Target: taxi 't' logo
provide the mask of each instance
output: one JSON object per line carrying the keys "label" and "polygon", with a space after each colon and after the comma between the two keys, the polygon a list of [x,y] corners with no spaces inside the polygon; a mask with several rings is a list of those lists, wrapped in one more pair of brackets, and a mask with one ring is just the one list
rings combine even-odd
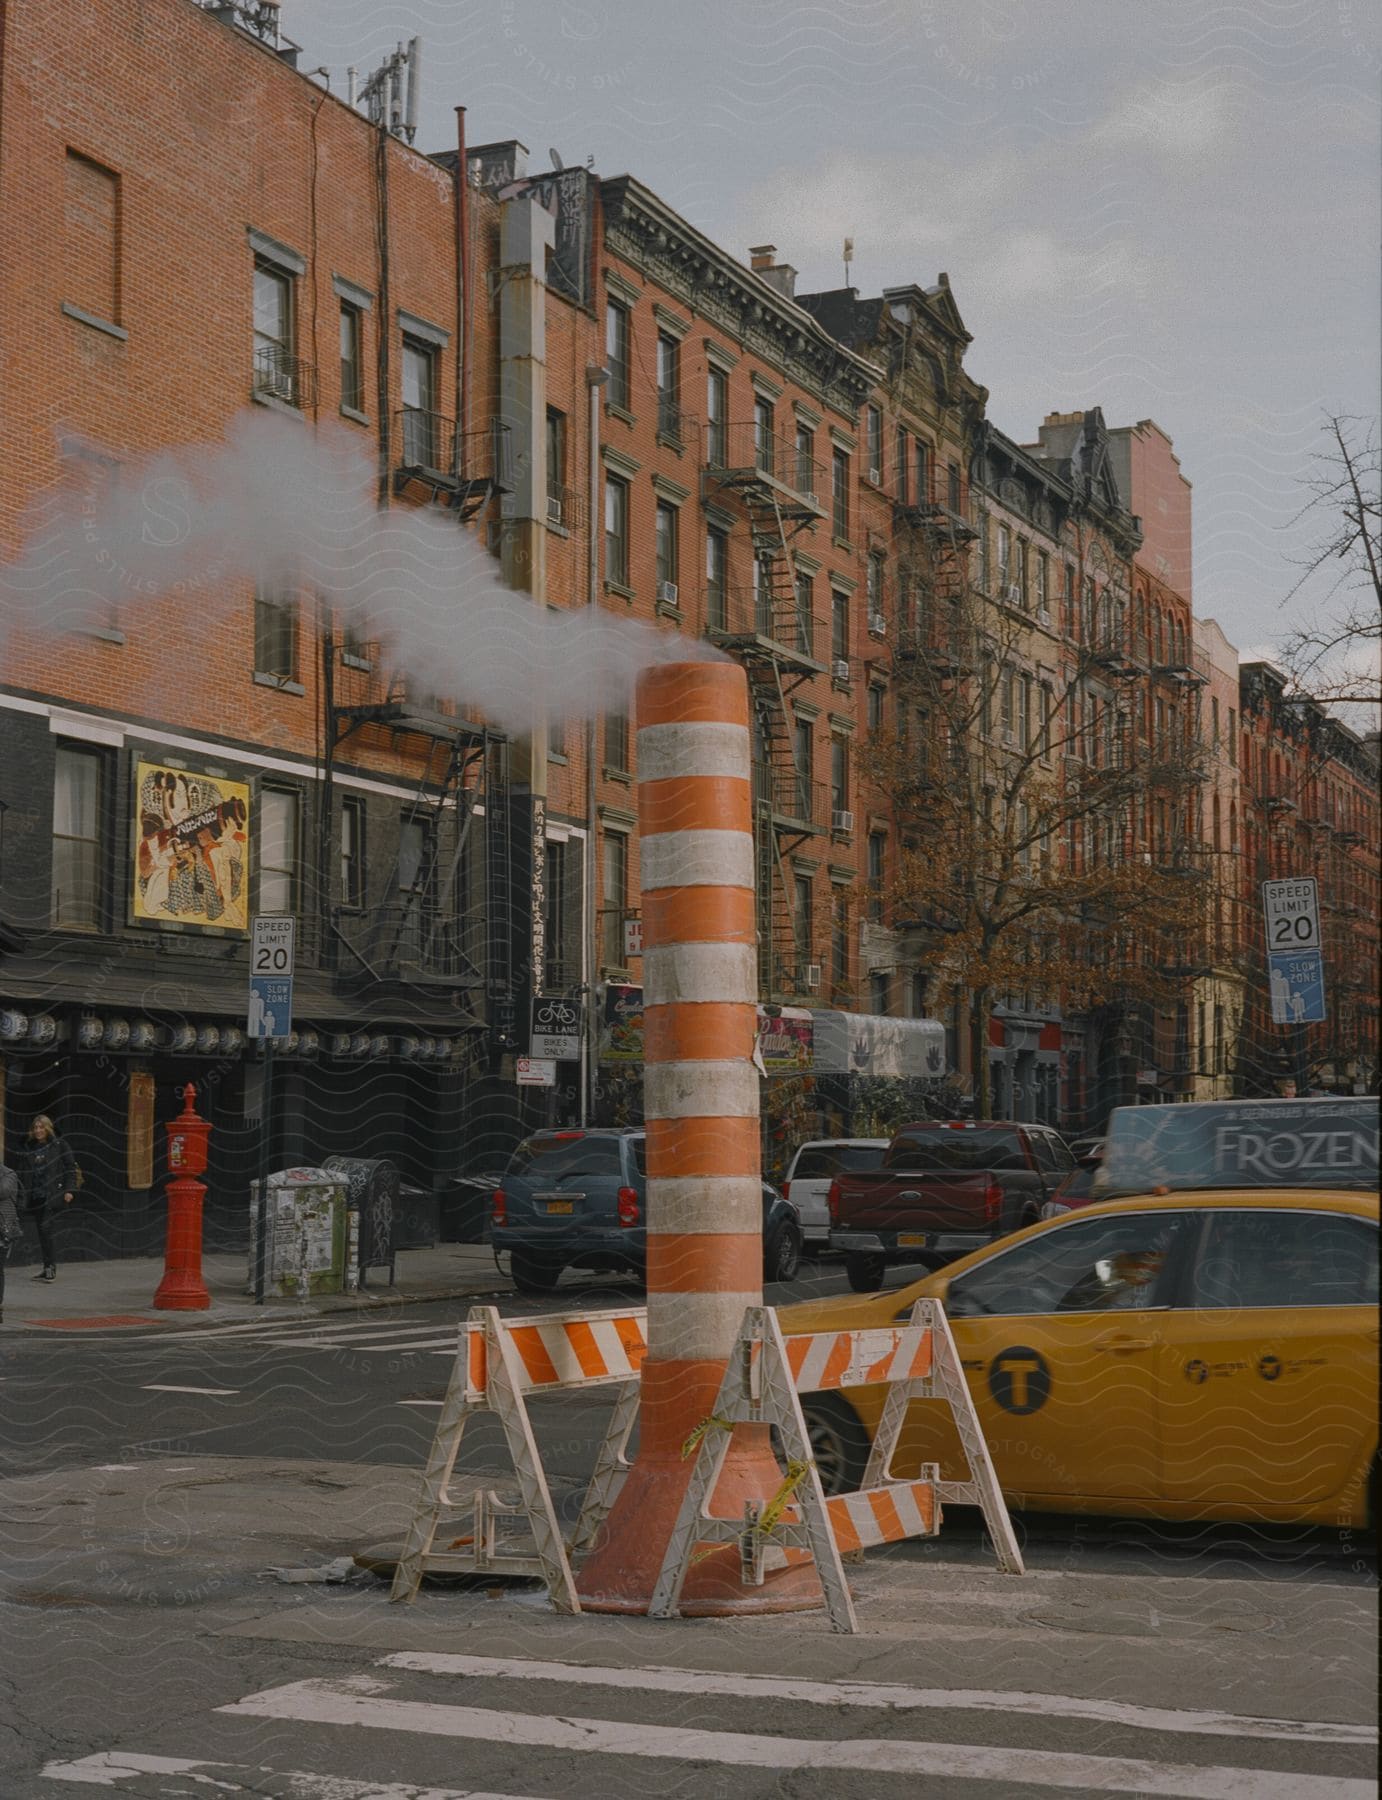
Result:
{"label": "taxi 't' logo", "polygon": [[1037,1411],[1044,1405],[1049,1395],[1051,1383],[1048,1365],[1039,1352],[1027,1346],[1014,1346],[1001,1351],[991,1362],[988,1372],[988,1382],[991,1394],[998,1405],[1013,1414],[1024,1415]]}

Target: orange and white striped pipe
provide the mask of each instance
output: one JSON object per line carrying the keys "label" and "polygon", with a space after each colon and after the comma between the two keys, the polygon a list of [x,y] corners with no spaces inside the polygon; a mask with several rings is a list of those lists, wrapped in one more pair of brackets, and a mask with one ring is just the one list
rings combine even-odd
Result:
{"label": "orange and white striped pipe", "polygon": [[[681,1456],[687,1436],[710,1414],[746,1307],[761,1304],[763,1247],[759,1136],[759,1075],[754,1063],[757,971],[749,705],[746,677],[737,664],[698,662],[652,668],[638,682],[636,746],[642,887],[648,1260],[647,1353],[642,1369],[638,1457],[577,1585],[583,1605],[594,1610],[646,1611],[692,1464]],[[778,1591],[740,1587],[737,1558],[721,1553],[700,1561],[683,1595],[682,1612],[762,1611],[821,1604],[814,1570],[789,1569]],[[741,1517],[745,1498],[772,1496],[781,1478],[762,1427],[738,1428],[715,1497],[714,1512]]]}

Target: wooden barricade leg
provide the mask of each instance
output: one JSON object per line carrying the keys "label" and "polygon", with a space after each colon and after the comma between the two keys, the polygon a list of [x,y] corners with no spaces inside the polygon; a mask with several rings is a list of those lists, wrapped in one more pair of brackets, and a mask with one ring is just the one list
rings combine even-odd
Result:
{"label": "wooden barricade leg", "polygon": [[912,1319],[929,1324],[933,1334],[933,1392],[949,1405],[970,1471],[968,1482],[941,1482],[937,1488],[940,1500],[979,1505],[992,1541],[999,1566],[1007,1573],[1025,1574],[1025,1566],[985,1440],[943,1306],[936,1301],[918,1301]]}
{"label": "wooden barricade leg", "polygon": [[472,1411],[484,1409],[484,1401],[467,1398],[473,1390],[470,1363],[475,1328],[468,1321],[460,1326],[457,1350],[421,1485],[418,1499],[405,1539],[404,1549],[396,1567],[389,1600],[410,1602],[415,1598],[440,1517],[448,1501],[447,1493],[467,1418]]}
{"label": "wooden barricade leg", "polygon": [[743,1525],[711,1517],[706,1511],[729,1449],[733,1423],[776,1425],[789,1462],[803,1471],[792,1496],[801,1513],[801,1524],[769,1525],[782,1545],[811,1550],[833,1630],[857,1632],[856,1616],[830,1526],[824,1495],[810,1452],[808,1435],[774,1311],[761,1308],[748,1308],[715,1405],[710,1426],[703,1436],[649,1606],[649,1617],[675,1617],[681,1590],[699,1543],[722,1543],[740,1537],[742,1564],[756,1575],[761,1571],[762,1522],[775,1497],[770,1494],[748,1504]]}
{"label": "wooden barricade leg", "polygon": [[583,1503],[580,1516],[568,1546],[568,1553],[573,1555],[589,1547],[622,1486],[631,1465],[627,1457],[628,1442],[638,1415],[640,1382],[636,1376],[621,1386]]}
{"label": "wooden barricade leg", "polygon": [[558,1611],[575,1614],[581,1611],[565,1546],[538,1452],[523,1393],[523,1379],[516,1353],[495,1308],[474,1308],[472,1315],[484,1313],[490,1405],[502,1425],[518,1481],[523,1504],[550,1597]]}

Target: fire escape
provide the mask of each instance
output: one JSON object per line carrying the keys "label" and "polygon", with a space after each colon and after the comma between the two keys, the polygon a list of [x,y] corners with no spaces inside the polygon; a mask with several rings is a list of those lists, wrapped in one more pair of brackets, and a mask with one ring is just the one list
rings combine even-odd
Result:
{"label": "fire escape", "polygon": [[965,671],[974,649],[966,640],[967,628],[962,602],[968,583],[968,548],[979,534],[960,509],[957,495],[953,506],[936,503],[928,493],[893,497],[897,566],[906,590],[912,597],[911,616],[898,621],[898,656],[903,662],[923,658],[942,668],[949,665],[957,675]]}
{"label": "fire escape", "polygon": [[769,1001],[811,993],[820,983],[820,966],[812,960],[809,922],[800,916],[788,856],[801,842],[830,830],[828,785],[814,777],[806,733],[799,732],[787,705],[790,695],[806,681],[827,671],[817,647],[817,624],[805,595],[799,597],[789,549],[795,535],[826,516],[820,495],[824,474],[822,466],[760,420],[709,426],[703,439],[702,490],[706,504],[734,505],[748,524],[753,582],[745,589],[712,578],[705,594],[705,634],[741,661],[748,679],[753,718],[753,797],[760,991]]}

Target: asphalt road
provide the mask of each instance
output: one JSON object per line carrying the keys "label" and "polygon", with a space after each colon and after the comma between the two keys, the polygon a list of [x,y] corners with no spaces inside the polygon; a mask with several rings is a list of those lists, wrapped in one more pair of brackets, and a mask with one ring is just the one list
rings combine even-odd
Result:
{"label": "asphalt road", "polygon": [[[776,1800],[1021,1800],[1054,1793],[1186,1795],[1201,1800],[1365,1800],[1376,1753],[1371,1690],[1375,1564],[1333,1534],[1030,1516],[1017,1520],[1028,1576],[999,1575],[975,1518],[950,1508],[939,1539],[895,1545],[851,1569],[862,1635],[834,1638],[818,1617],[681,1623],[555,1615],[542,1592],[481,1582],[426,1590],[413,1608],[394,1608],[372,1577],[338,1587],[281,1585],[272,1572],[400,1537],[447,1375],[461,1301],[293,1319],[8,1337],[0,1369],[0,1621],[6,1732],[0,1734],[0,1794],[7,1800],[50,1800],[78,1784],[144,1797],[231,1795],[271,1800],[525,1800],[594,1793]],[[532,1407],[545,1463],[568,1512],[606,1422],[607,1401],[570,1398]],[[468,1427],[457,1473],[488,1485],[508,1466],[498,1429],[483,1419]],[[595,1308],[639,1296],[602,1281],[561,1290],[558,1303]],[[777,1303],[845,1287],[829,1263],[767,1297]],[[494,1299],[508,1313],[549,1310],[501,1290]]]}

